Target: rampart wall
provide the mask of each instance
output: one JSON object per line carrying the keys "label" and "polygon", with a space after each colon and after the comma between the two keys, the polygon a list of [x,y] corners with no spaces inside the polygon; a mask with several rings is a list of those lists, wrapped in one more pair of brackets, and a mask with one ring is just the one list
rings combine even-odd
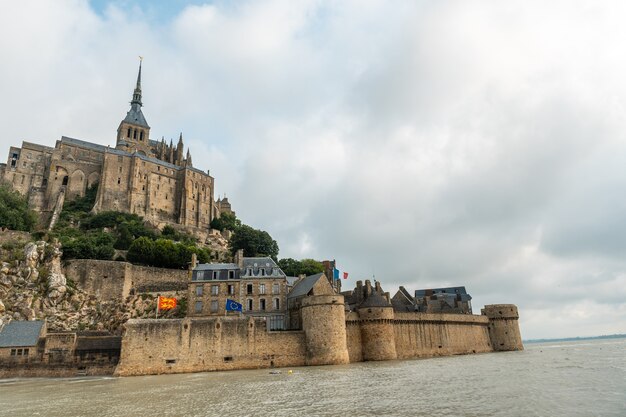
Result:
{"label": "rampart wall", "polygon": [[394,324],[393,322],[396,350],[398,359],[453,355],[493,351],[488,330],[489,319],[485,316],[454,314],[402,313],[395,313]]}
{"label": "rampart wall", "polygon": [[125,299],[130,293],[131,289],[135,288],[154,286],[165,283],[182,283],[186,284],[189,280],[189,272],[185,270],[169,269],[141,266],[135,265],[125,262],[99,260],[77,259],[66,262],[65,273],[67,277],[77,283],[80,288],[94,294],[104,301]]}
{"label": "rampart wall", "polygon": [[[491,334],[489,329],[494,319],[486,315],[407,313],[395,313],[393,317],[383,317],[374,310],[365,317],[356,312],[345,313],[345,333],[337,330],[329,316],[334,313],[343,318],[343,313],[328,309],[316,319],[312,316],[303,322],[303,331],[268,332],[264,320],[238,317],[191,318],[175,320],[131,320],[126,323],[117,375],[134,375],[262,368],[345,363],[345,348],[350,363],[371,360],[404,359],[523,349],[521,342],[517,344],[509,335],[517,329],[517,321],[512,319],[501,332],[512,341],[500,346],[502,336]],[[326,306],[316,297],[311,297],[313,306]],[[342,354],[329,355],[329,348],[337,350]],[[511,310],[515,306],[497,306],[501,310],[507,307]]]}
{"label": "rampart wall", "polygon": [[306,352],[305,336],[303,331],[289,331],[267,332],[265,320],[260,319],[233,317],[182,319],[172,320],[129,320],[126,324],[120,361],[115,373],[120,376],[133,375],[193,372],[224,370],[295,366],[305,365]]}

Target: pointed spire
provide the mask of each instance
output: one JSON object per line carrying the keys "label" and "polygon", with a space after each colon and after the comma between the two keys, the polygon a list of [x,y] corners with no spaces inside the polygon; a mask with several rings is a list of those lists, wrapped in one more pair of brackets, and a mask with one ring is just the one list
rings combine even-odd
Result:
{"label": "pointed spire", "polygon": [[182,150],[183,142],[183,138],[182,133],[181,131],[179,138],[178,144],[177,147],[180,147]]}
{"label": "pointed spire", "polygon": [[190,153],[190,149],[188,147],[186,157],[186,166],[191,167],[192,167],[192,158]]}
{"label": "pointed spire", "polygon": [[142,106],[141,76],[142,64],[143,57],[140,56],[140,63],[138,73],[136,86],[134,90],[133,97],[131,104],[134,105]]}

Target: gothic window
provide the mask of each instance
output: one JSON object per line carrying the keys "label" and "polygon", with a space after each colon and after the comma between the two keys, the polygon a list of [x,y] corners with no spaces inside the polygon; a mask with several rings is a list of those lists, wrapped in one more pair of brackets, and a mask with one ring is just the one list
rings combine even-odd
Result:
{"label": "gothic window", "polygon": [[133,130],[133,139],[137,139],[137,130],[135,130],[137,129]]}
{"label": "gothic window", "polygon": [[140,141],[143,141],[144,136],[144,132],[142,130],[140,133]]}
{"label": "gothic window", "polygon": [[129,139],[131,135],[131,131],[130,126],[127,131],[127,136]]}

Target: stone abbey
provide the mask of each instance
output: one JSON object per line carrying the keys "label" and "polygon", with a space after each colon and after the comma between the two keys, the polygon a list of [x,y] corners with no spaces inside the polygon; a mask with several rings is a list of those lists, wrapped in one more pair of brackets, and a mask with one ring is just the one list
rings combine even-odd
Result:
{"label": "stone abbey", "polygon": [[31,208],[40,214],[42,222],[47,226],[53,225],[65,201],[84,195],[88,188],[99,183],[94,212],[113,210],[137,214],[157,227],[171,225],[198,234],[207,231],[211,220],[222,212],[231,210],[228,199],[214,201],[214,178],[206,172],[193,167],[189,149],[185,151],[182,133],[176,143],[151,139],[150,128],[142,111],[141,67],[140,63],[136,84],[128,112],[117,128],[115,148],[64,136],[56,142],[55,148],[24,141],[21,147],[10,147],[7,164],[0,164],[0,178],[27,197]]}

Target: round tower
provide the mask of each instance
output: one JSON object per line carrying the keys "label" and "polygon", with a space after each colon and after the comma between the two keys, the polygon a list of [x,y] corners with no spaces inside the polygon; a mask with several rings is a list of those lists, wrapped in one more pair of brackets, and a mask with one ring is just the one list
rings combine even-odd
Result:
{"label": "round tower", "polygon": [[393,308],[387,300],[377,292],[373,292],[359,307],[358,311],[360,322],[363,361],[377,361],[397,359],[397,355],[395,343],[395,336],[393,323],[394,319],[394,313]]}
{"label": "round tower", "polygon": [[495,305],[487,305],[481,310],[481,314],[489,317],[489,334],[492,347],[494,351],[508,351],[523,350],[523,346],[518,321],[519,316],[517,307],[512,304],[497,304]]}
{"label": "round tower", "polygon": [[344,297],[340,295],[318,295],[303,298],[301,307],[302,327],[305,333],[307,352],[306,365],[329,365],[349,363],[349,359],[346,338],[346,330],[344,304]]}

